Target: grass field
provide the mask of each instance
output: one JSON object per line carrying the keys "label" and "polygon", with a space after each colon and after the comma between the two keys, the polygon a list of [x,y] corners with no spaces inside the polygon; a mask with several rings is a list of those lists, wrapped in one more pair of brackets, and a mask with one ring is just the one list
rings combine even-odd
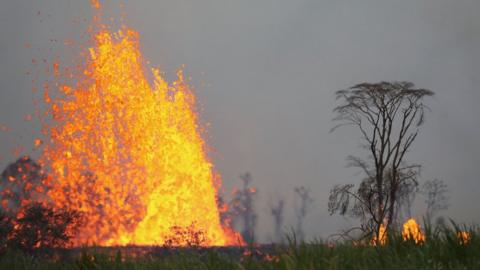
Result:
{"label": "grass field", "polygon": [[[42,251],[43,255],[29,255],[16,251],[8,251],[0,256],[0,269],[480,269],[480,241],[478,228],[453,226],[447,229],[427,229],[425,233],[427,240],[422,244],[416,244],[410,241],[404,241],[399,234],[389,236],[388,243],[383,246],[376,246],[357,244],[348,241],[340,243],[327,243],[320,241],[314,241],[310,243],[295,243],[295,239],[289,238],[289,244],[282,246],[233,247],[227,248],[180,248],[176,249],[158,248],[85,248],[72,250]],[[470,238],[466,243],[459,240],[458,235],[460,231],[468,231]]]}

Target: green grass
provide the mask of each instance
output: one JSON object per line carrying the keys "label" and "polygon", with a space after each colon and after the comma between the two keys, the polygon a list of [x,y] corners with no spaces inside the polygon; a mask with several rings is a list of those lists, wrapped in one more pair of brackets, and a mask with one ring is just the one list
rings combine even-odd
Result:
{"label": "green grass", "polygon": [[[273,258],[269,260],[262,249],[250,248],[252,255],[242,255],[242,251],[237,250],[236,254],[215,249],[187,249],[165,255],[151,256],[147,255],[136,257],[125,255],[120,251],[104,249],[86,248],[76,255],[62,258],[46,258],[24,254],[19,252],[8,251],[0,256],[0,269],[186,269],[313,269],[450,269],[480,269],[480,242],[478,229],[474,228],[459,227],[454,225],[448,229],[426,229],[427,241],[421,245],[403,241],[399,234],[390,235],[387,245],[378,247],[362,245],[355,245],[350,242],[328,244],[321,241],[296,244],[294,239],[290,238],[289,244],[285,246],[279,246],[270,251]],[[461,244],[457,237],[457,231],[469,231],[471,238],[468,244]]]}

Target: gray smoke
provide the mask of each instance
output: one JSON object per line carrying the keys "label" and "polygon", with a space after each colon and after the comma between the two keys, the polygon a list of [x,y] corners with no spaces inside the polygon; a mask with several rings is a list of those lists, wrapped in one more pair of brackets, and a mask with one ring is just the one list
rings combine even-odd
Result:
{"label": "gray smoke", "polygon": [[[295,226],[294,201],[294,186],[309,186],[315,202],[304,223],[307,237],[326,236],[355,222],[327,215],[328,191],[336,183],[351,182],[360,177],[356,170],[345,168],[345,157],[350,154],[359,154],[358,137],[351,128],[330,135],[334,91],[363,81],[406,80],[436,92],[435,98],[427,102],[433,110],[427,114],[427,121],[408,157],[411,161],[423,163],[422,180],[443,179],[451,189],[451,207],[443,214],[462,222],[480,222],[480,214],[474,202],[480,189],[480,142],[480,75],[480,0],[365,0],[361,1],[331,0],[254,0],[154,1],[140,0],[125,2],[126,23],[139,31],[145,57],[172,77],[176,68],[185,64],[202,106],[202,120],[213,124],[206,136],[214,150],[210,153],[223,177],[225,190],[241,183],[238,174],[249,170],[258,188],[258,235],[264,240],[274,235],[268,202],[286,198],[286,226]],[[12,132],[1,135],[0,151],[2,168],[15,159],[10,153],[14,141],[26,145],[24,153],[31,153],[31,140],[39,134],[39,123],[23,121],[25,115],[32,113],[32,77],[24,74],[30,70],[40,70],[42,66],[33,67],[32,58],[40,60],[58,55],[62,59],[72,59],[72,53],[61,44],[66,39],[78,39],[91,15],[88,1],[45,0],[41,1],[22,0],[10,1],[2,0],[0,11],[0,123],[10,127]],[[106,6],[106,17],[122,14],[117,2],[110,1]],[[419,198],[414,213],[419,219],[424,212]],[[43,81],[41,75],[36,85]]]}

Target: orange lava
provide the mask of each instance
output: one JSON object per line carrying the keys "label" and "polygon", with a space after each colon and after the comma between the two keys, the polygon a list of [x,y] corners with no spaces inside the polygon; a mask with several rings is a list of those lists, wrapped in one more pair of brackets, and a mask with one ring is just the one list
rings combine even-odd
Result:
{"label": "orange lava", "polygon": [[[200,134],[201,128],[195,108],[195,95],[185,81],[181,70],[177,72],[177,80],[170,83],[165,80],[158,69],[149,70],[142,65],[145,61],[140,51],[139,34],[134,30],[123,26],[119,32],[111,32],[108,27],[97,22],[93,34],[94,44],[88,51],[83,75],[75,77],[76,85],[60,85],[57,90],[45,89],[46,115],[52,119],[43,122],[45,137],[41,161],[50,168],[48,197],[57,205],[85,212],[86,224],[74,240],[72,245],[93,244],[106,246],[131,244],[184,246],[188,245],[211,246],[238,245],[243,243],[241,237],[220,220],[220,212],[217,202],[217,191],[221,183],[206,153],[206,145]],[[93,7],[97,9],[101,6],[97,0],[92,0]]]}

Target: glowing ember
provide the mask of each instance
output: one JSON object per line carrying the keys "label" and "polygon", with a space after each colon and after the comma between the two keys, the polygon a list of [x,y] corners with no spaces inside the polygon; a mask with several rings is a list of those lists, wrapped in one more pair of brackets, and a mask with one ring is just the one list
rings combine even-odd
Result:
{"label": "glowing ember", "polygon": [[469,232],[461,231],[457,233],[457,238],[458,238],[461,245],[464,245],[469,243],[470,242],[471,236]]}
{"label": "glowing ember", "polygon": [[[96,25],[98,30],[94,35],[94,45],[89,51],[83,76],[75,78],[78,82],[75,86],[61,85],[56,92],[50,93],[46,88],[44,100],[48,107],[47,113],[52,119],[44,122],[45,137],[42,162],[51,168],[48,195],[56,205],[69,207],[86,213],[87,223],[74,241],[74,245],[93,243],[101,245],[123,245],[127,244],[184,246],[193,244],[204,246],[242,244],[242,239],[225,224],[221,224],[219,209],[217,205],[217,190],[220,184],[219,176],[215,174],[205,151],[206,146],[200,135],[200,129],[195,108],[195,96],[184,80],[182,71],[178,71],[177,80],[172,83],[166,82],[157,69],[151,69],[152,75],[148,75],[143,65],[144,60],[139,49],[139,35],[134,30],[124,27],[118,33],[111,33],[105,25]],[[98,1],[91,1],[94,8],[100,8]],[[153,78],[153,84],[147,80],[147,76]]]}
{"label": "glowing ember", "polygon": [[423,243],[425,240],[425,236],[421,231],[420,227],[415,220],[416,219],[408,219],[403,225],[403,229],[402,234],[403,238],[405,241],[409,240],[413,240],[416,244]]}

